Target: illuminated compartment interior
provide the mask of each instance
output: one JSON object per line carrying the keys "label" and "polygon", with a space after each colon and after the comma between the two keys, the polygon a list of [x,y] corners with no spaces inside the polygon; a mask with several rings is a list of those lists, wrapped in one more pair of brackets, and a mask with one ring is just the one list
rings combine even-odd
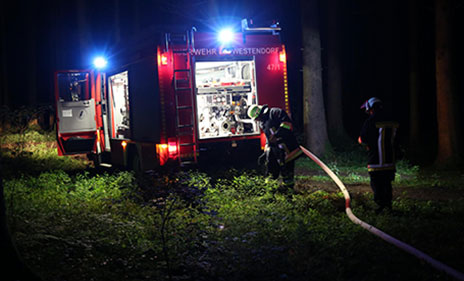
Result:
{"label": "illuminated compartment interior", "polygon": [[128,80],[128,73],[129,72],[126,71],[113,75],[109,77],[110,87],[111,104],[113,107],[112,111],[113,117],[113,121],[115,133],[115,138],[122,138],[122,139],[130,137],[129,103]]}
{"label": "illuminated compartment interior", "polygon": [[251,135],[259,134],[259,129],[256,123],[247,117],[247,110],[250,105],[258,103],[256,91],[255,68],[255,62],[252,60],[238,60],[236,61],[200,61],[195,63],[195,74],[196,96],[197,116],[199,135],[199,139],[204,139]]}

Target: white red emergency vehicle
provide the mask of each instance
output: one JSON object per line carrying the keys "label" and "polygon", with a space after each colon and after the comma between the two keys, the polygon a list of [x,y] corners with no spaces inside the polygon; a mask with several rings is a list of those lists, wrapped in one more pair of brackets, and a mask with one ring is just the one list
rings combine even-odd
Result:
{"label": "white red emergency vehicle", "polygon": [[172,162],[181,165],[198,162],[202,155],[217,151],[229,151],[230,155],[261,150],[265,140],[258,127],[247,115],[247,108],[253,104],[264,104],[283,108],[290,113],[288,92],[285,48],[280,39],[278,25],[261,28],[248,26],[248,20],[242,20],[242,32],[232,33],[229,43],[220,43],[215,33],[200,33],[193,29],[183,33],[158,33],[142,44],[134,43],[138,47],[122,52],[110,71],[102,72],[95,70],[75,70],[59,71],[55,73],[55,88],[58,155],[87,154],[99,165],[115,165],[140,170],[154,169]]}

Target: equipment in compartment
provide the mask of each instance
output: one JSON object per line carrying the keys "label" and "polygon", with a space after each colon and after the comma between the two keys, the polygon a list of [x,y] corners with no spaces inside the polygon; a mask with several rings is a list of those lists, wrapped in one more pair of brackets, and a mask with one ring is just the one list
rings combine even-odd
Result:
{"label": "equipment in compartment", "polygon": [[130,134],[130,118],[129,109],[130,111],[129,103],[128,80],[128,73],[129,72],[126,71],[113,75],[109,77],[110,85],[110,93],[113,110],[112,109],[115,134],[116,135],[112,137],[121,138],[129,138]]}
{"label": "equipment in compartment", "polygon": [[197,96],[198,108],[202,110],[198,112],[199,120],[199,124],[200,138],[222,137],[257,133],[256,123],[248,119],[246,112],[248,107],[247,95],[235,94],[211,94]]}
{"label": "equipment in compartment", "polygon": [[252,104],[257,104],[256,91],[256,86],[254,78],[254,61],[250,60],[240,61],[218,61],[196,62],[196,89],[197,111],[199,138],[202,139],[248,135],[257,134],[259,130],[256,124],[247,115],[247,107]]}

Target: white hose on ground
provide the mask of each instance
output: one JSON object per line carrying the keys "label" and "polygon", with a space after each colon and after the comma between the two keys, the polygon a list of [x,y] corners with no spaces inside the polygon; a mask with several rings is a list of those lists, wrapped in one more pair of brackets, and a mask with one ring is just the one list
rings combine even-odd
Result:
{"label": "white hose on ground", "polygon": [[450,275],[459,280],[464,280],[464,274],[433,258],[419,250],[393,237],[356,217],[353,213],[350,206],[350,196],[347,189],[341,181],[321,160],[308,150],[302,146],[300,147],[304,153],[324,170],[338,186],[344,195],[345,199],[345,210],[347,215],[350,219],[354,223],[359,225],[370,232],[386,241],[403,250],[427,262],[435,268],[445,272]]}

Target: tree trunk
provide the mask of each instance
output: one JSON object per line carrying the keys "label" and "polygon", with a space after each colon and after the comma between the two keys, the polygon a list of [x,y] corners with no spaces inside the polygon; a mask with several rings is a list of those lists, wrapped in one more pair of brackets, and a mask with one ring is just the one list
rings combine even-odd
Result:
{"label": "tree trunk", "polygon": [[[0,83],[0,106],[5,105],[9,105],[8,92],[8,74],[7,70],[8,68],[7,45],[7,40],[1,40],[0,53],[1,70]],[[6,2],[2,1],[0,4],[0,34],[1,38],[6,38],[7,33],[6,26],[7,21],[6,18],[7,17],[6,10]]]}
{"label": "tree trunk", "polygon": [[459,163],[459,157],[458,144],[463,144],[458,142],[457,133],[459,129],[457,126],[456,109],[454,106],[457,99],[453,90],[452,83],[451,65],[452,57],[450,43],[450,24],[449,20],[450,12],[450,2],[447,0],[435,0],[435,40],[436,48],[435,52],[436,74],[437,115],[438,125],[438,154],[435,163],[438,167],[445,167]]}
{"label": "tree trunk", "polygon": [[420,143],[421,145],[420,115],[419,107],[420,101],[420,87],[418,74],[419,72],[419,52],[418,31],[419,33],[418,24],[418,18],[417,11],[418,5],[417,0],[409,0],[409,73],[409,99],[410,103],[409,116],[410,123],[409,136],[409,149],[412,155],[414,156],[419,154],[421,150]]}
{"label": "tree trunk", "polygon": [[82,67],[87,67],[90,63],[90,59],[88,56],[89,45],[90,41],[89,28],[87,22],[87,11],[86,0],[77,0],[76,5],[77,3],[77,20],[79,44],[80,58],[78,65]]}
{"label": "tree trunk", "polygon": [[318,4],[318,0],[300,0],[301,7],[303,54],[303,120],[305,136],[305,143],[307,147],[319,156],[323,155],[328,144],[327,126],[326,121],[324,104],[322,87],[321,46],[319,29]]}
{"label": "tree trunk", "polygon": [[328,78],[327,89],[327,111],[328,131],[332,145],[342,145],[347,142],[348,137],[345,131],[343,122],[342,87],[341,53],[340,26],[339,0],[328,0],[328,7],[327,50],[328,70],[327,74]]}
{"label": "tree trunk", "polygon": [[[376,81],[374,91],[382,97],[385,97],[383,101],[385,105],[388,105],[389,101],[389,97],[392,97],[395,91],[394,86],[395,83],[394,78],[395,69],[394,65],[398,63],[398,57],[394,55],[395,49],[398,47],[394,43],[394,39],[393,22],[395,17],[394,10],[395,1],[379,1],[378,7],[379,11],[374,12],[374,16],[378,18],[371,18],[373,22],[378,21],[378,25],[371,31],[376,35],[374,52],[375,64],[383,66],[377,69]],[[393,106],[387,106],[389,108],[393,108]]]}
{"label": "tree trunk", "polygon": [[35,2],[30,2],[24,10],[25,15],[28,21],[24,22],[24,27],[26,34],[27,54],[27,60],[28,62],[25,69],[26,73],[27,85],[27,101],[30,106],[33,106],[37,104],[37,88],[38,84],[37,78],[38,74],[37,69],[37,53],[38,53],[36,36],[37,28],[35,23],[37,20]]}
{"label": "tree trunk", "polygon": [[[61,19],[63,16],[63,10],[64,12],[63,4],[58,4],[56,5],[52,5],[51,12],[55,14],[55,16],[51,18],[51,23],[52,27],[51,30],[53,34],[50,38],[50,47],[53,54],[53,69],[56,70],[60,69],[64,69],[63,50],[62,46],[63,36],[62,26],[59,24]],[[53,79],[51,79],[51,83],[53,83]],[[52,96],[54,101],[54,93]]]}

